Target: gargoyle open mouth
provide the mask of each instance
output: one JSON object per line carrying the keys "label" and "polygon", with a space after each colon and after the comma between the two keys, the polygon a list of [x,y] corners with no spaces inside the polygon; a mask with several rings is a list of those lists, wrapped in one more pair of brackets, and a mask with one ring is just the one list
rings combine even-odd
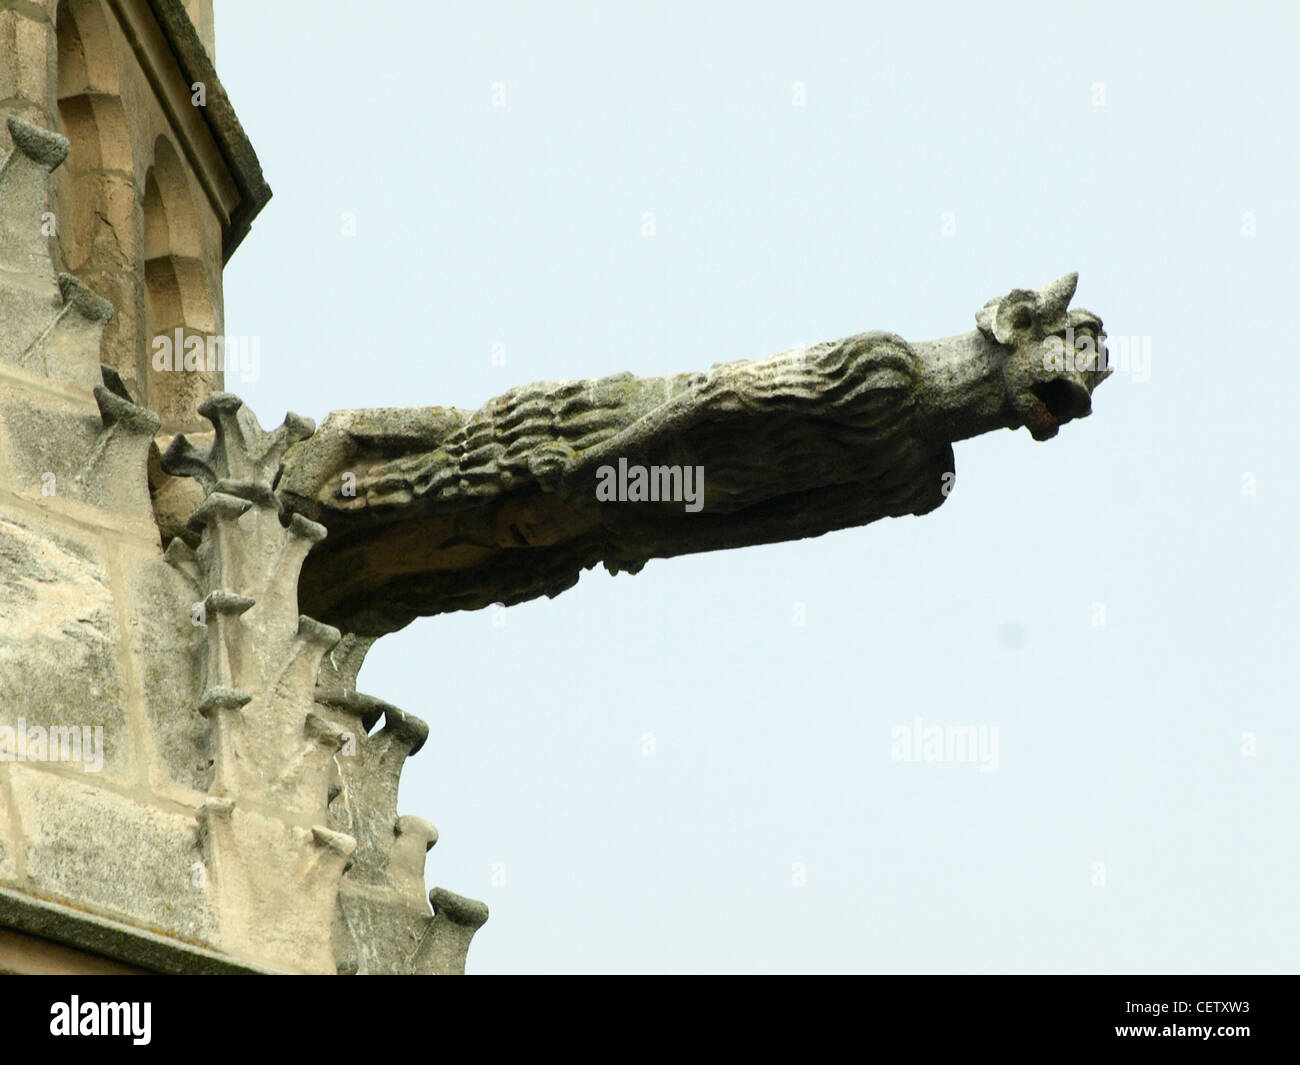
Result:
{"label": "gargoyle open mouth", "polygon": [[1030,390],[1044,406],[1051,417],[1060,425],[1078,418],[1088,416],[1091,412],[1091,400],[1087,389],[1077,382],[1064,378],[1056,378],[1049,381],[1033,385]]}
{"label": "gargoyle open mouth", "polygon": [[1056,436],[1061,426],[1075,419],[1088,416],[1091,412],[1091,399],[1087,388],[1079,382],[1066,377],[1058,377],[1033,384],[1023,393],[1017,406],[1024,423],[1035,440],[1043,441]]}

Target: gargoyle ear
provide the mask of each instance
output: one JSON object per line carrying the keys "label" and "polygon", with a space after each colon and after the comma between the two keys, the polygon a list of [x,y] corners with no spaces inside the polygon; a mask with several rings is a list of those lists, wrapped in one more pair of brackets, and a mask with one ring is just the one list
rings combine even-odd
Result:
{"label": "gargoyle ear", "polygon": [[1077,286],[1078,275],[1073,271],[1035,291],[1015,289],[1003,297],[990,300],[975,316],[979,328],[1001,344],[1011,345],[1028,335],[1041,336],[1054,333],[1068,324],[1068,306]]}
{"label": "gargoyle ear", "polygon": [[1038,294],[1028,290],[1014,289],[1006,296],[998,300],[991,316],[991,330],[995,339],[1001,344],[1010,345],[1019,337],[1031,332],[1037,315],[1038,301]]}

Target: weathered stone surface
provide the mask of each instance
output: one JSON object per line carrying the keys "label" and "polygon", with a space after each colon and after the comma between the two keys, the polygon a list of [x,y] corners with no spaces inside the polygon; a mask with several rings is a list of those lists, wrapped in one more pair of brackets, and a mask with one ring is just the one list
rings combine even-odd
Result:
{"label": "weathered stone surface", "polygon": [[[63,162],[69,151],[69,140],[11,114],[5,122],[14,148],[0,166],[0,229],[6,237],[0,244],[0,269],[13,275],[10,286],[29,292],[41,292],[49,296],[55,295],[53,270],[49,258],[47,235],[41,227],[48,206],[47,183],[49,173]],[[7,349],[0,345],[0,354]]]}
{"label": "weathered stone surface", "polygon": [[200,861],[196,820],[188,814],[167,812],[70,776],[22,765],[7,766],[15,817],[22,823],[25,881],[39,896],[58,898],[194,942],[214,944],[218,928],[204,888],[196,885],[195,863]]}
{"label": "weathered stone surface", "polygon": [[[1086,311],[1067,309],[1077,280],[1073,273],[1037,291],[1015,290],[980,309],[975,331],[938,341],[911,345],[892,333],[871,332],[778,354],[760,362],[737,361],[701,373],[642,379],[627,374],[570,383],[547,382],[513,390],[474,413],[442,408],[335,412],[315,435],[290,448],[277,492],[285,508],[322,523],[332,535],[305,565],[299,593],[305,609],[345,631],[376,637],[420,616],[558,594],[594,564],[634,572],[652,558],[815,536],[887,517],[924,514],[942,504],[953,483],[953,442],[996,429],[1026,426],[1039,441],[1090,410],[1090,393],[1107,374],[1100,320]],[[617,466],[701,471],[703,497],[684,507],[681,493],[670,501],[602,501],[596,488]],[[1076,347],[1096,354],[1092,362],[1076,357]]]}
{"label": "weathered stone surface", "polygon": [[18,849],[20,842],[18,827],[12,820],[9,801],[8,764],[0,764],[0,883],[17,881],[18,875]]}
{"label": "weathered stone surface", "polygon": [[[280,970],[264,968],[176,938],[59,903],[36,898],[23,892],[0,887],[0,928],[21,930],[48,942],[61,944],[123,963],[119,968],[134,966],[147,973],[207,975],[274,973]],[[84,962],[75,966],[61,965],[54,970],[59,973],[92,973],[99,970],[87,969]]]}
{"label": "weathered stone surface", "polygon": [[423,818],[407,815],[396,819],[394,830],[395,839],[389,854],[388,870],[389,882],[395,893],[407,903],[414,912],[427,916],[428,908],[425,892],[425,865],[426,855],[438,841],[439,835],[437,828]]}
{"label": "weathered stone surface", "polygon": [[157,554],[138,553],[124,559],[129,616],[133,621],[128,644],[140,686],[140,699],[147,722],[150,783],[157,792],[181,802],[195,802],[211,783],[213,758],[208,722],[197,712],[202,693],[198,665],[203,656],[204,629],[195,623],[195,606],[203,597],[198,584],[175,568],[160,563]]}
{"label": "weathered stone surface", "polygon": [[[319,712],[330,720],[349,738],[335,760],[339,774],[339,791],[329,804],[330,824],[354,836],[359,844],[349,875],[354,880],[376,883],[387,883],[389,858],[398,834],[397,800],[401,773],[406,759],[423,747],[429,727],[419,719],[377,699],[348,690],[317,688],[316,699]],[[420,850],[421,906],[423,893],[423,850]],[[369,732],[382,715],[383,727]]]}
{"label": "weathered stone surface", "polygon": [[434,921],[415,959],[416,971],[463,974],[469,945],[474,933],[488,920],[488,907],[482,902],[465,898],[440,888],[434,888],[428,897],[435,912]]}
{"label": "weathered stone surface", "polygon": [[227,798],[208,799],[198,811],[204,859],[210,872],[208,883],[220,918],[219,946],[235,956],[295,972],[334,973],[337,968],[331,945],[331,923],[343,868],[356,844],[350,837],[323,828],[295,825]]}
{"label": "weathered stone surface", "polygon": [[[188,525],[189,518],[203,501],[205,494],[200,484],[190,476],[173,477],[162,469],[161,458],[162,452],[170,442],[170,438],[159,438],[151,448],[148,457],[148,475],[155,521],[163,545],[169,544],[173,539],[179,539],[197,549],[200,539],[199,532]],[[197,440],[203,446],[210,446],[211,440],[189,434],[191,441]]]}
{"label": "weathered stone surface", "polygon": [[[198,449],[182,434],[173,439],[161,461],[165,473],[196,478],[207,494],[189,522],[202,533],[197,552],[177,540],[168,548],[167,560],[200,601],[203,621],[202,682],[197,711],[208,721],[212,773],[198,814],[221,927],[221,947],[239,956],[300,971],[411,971],[411,948],[383,957],[383,938],[359,946],[337,919],[343,885],[366,883],[371,914],[388,913],[388,937],[422,936],[435,921],[423,899],[423,855],[438,837],[432,824],[395,813],[401,765],[426,739],[429,727],[411,715],[352,689],[369,640],[351,638],[296,611],[296,589],[302,563],[326,531],[301,515],[281,515],[272,490],[286,449],[313,429],[305,420],[289,414],[280,428],[268,434],[236,396],[217,392],[200,407],[215,429],[209,445]],[[269,936],[264,926],[275,919],[282,925]]]}
{"label": "weathered stone surface", "polygon": [[413,912],[395,904],[390,893],[366,888],[346,880],[339,894],[339,906],[334,929],[333,942],[339,973],[347,975],[411,975],[411,963],[431,926],[432,918],[426,905],[423,913]]}
{"label": "weathered stone surface", "polygon": [[[13,119],[8,126],[17,146],[0,171],[0,402],[0,883],[34,896],[13,913],[35,915],[38,936],[80,912],[77,936],[106,929],[115,950],[150,959],[169,971],[233,971],[240,968],[333,973],[339,968],[331,939],[346,871],[358,846],[329,804],[362,830],[365,853],[358,866],[383,929],[364,947],[370,971],[411,972],[413,952],[436,922],[424,897],[423,857],[438,835],[428,821],[395,813],[400,768],[429,733],[419,720],[353,689],[368,644],[299,613],[296,590],[303,561],[327,531],[301,515],[284,515],[272,490],[286,447],[312,433],[314,425],[293,415],[269,434],[237,397],[217,391],[198,404],[213,431],[172,438],[163,458],[153,444],[161,419],[137,404],[122,374],[98,361],[102,336],[113,310],[77,279],[53,274],[39,225],[48,174],[68,150],[63,138]],[[160,545],[159,529],[183,521],[186,535]],[[348,744],[361,752],[344,773],[339,762]],[[173,951],[149,939],[157,934],[177,940]],[[409,935],[399,954],[382,953]]]}
{"label": "weathered stone surface", "polygon": [[80,401],[62,393],[20,389],[14,377],[5,374],[1,379],[8,387],[0,388],[0,464],[10,490],[39,505],[47,505],[48,500],[84,500],[85,488],[79,477],[99,431],[100,419],[85,403],[89,392]]}
{"label": "weathered stone surface", "polygon": [[125,639],[117,619],[108,563],[102,547],[80,542],[40,521],[37,515],[0,506],[0,727],[37,726],[44,729],[100,727],[103,735],[102,767],[95,775],[122,781],[132,780],[137,769],[135,748],[125,710],[129,695],[118,652]]}
{"label": "weathered stone surface", "polygon": [[362,975],[405,974],[464,974],[468,948],[474,934],[488,919],[488,906],[435,887],[428,895],[435,916],[428,916],[429,904],[408,908],[394,901],[390,894],[348,882],[341,891],[333,941],[341,973]]}

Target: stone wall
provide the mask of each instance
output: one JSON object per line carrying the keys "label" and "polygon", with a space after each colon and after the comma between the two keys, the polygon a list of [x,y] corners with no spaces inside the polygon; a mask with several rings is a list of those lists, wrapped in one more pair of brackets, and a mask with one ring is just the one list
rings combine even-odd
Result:
{"label": "stone wall", "polygon": [[[428,737],[427,725],[355,689],[356,673],[368,644],[298,614],[297,574],[324,528],[283,514],[270,490],[285,449],[315,428],[293,414],[269,434],[214,375],[158,374],[145,358],[147,337],[165,328],[221,332],[221,263],[240,233],[239,189],[196,108],[161,23],[145,0],[0,0],[0,102],[8,112],[0,170],[0,904],[7,958],[29,941],[54,941],[164,971],[462,972],[470,935],[487,918],[484,906],[423,885],[425,854],[438,837],[431,823],[396,813],[401,765]],[[156,521],[154,498],[167,489],[187,527],[182,540]],[[162,476],[158,445],[170,442],[168,469],[189,477]]]}

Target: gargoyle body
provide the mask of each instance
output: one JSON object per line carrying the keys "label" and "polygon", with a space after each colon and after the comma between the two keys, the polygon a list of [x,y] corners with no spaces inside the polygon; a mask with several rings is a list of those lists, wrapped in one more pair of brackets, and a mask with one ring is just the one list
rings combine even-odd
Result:
{"label": "gargoyle body", "polygon": [[953,442],[997,429],[1027,426],[1036,440],[1048,439],[1065,423],[1090,413],[1092,389],[1109,374],[1100,318],[1068,307],[1078,276],[1071,274],[1037,291],[1015,290],[979,310],[974,331],[937,341],[910,344],[892,333],[871,332],[692,374],[647,378],[624,374],[570,383],[546,382],[515,389],[473,412],[438,407],[335,412],[313,435],[290,448],[276,489],[282,508],[325,525],[330,535],[308,558],[300,584],[301,607],[313,616],[361,636],[379,636],[421,616],[558,594],[594,565],[635,572],[650,558],[804,538],[889,517],[925,514],[943,503],[954,481]]}

